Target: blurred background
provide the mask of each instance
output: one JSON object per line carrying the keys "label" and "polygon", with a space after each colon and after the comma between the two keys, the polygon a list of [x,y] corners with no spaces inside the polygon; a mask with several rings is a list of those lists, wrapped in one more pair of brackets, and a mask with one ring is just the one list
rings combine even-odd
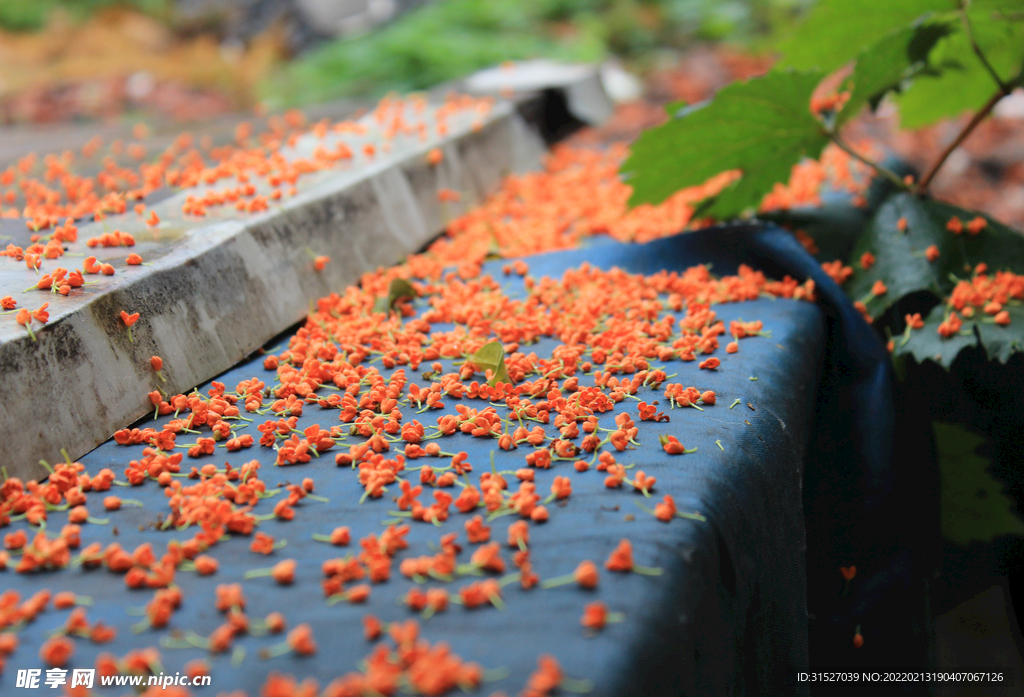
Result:
{"label": "blurred background", "polygon": [[[616,57],[637,74],[673,69],[682,53],[697,45],[728,45],[756,51],[766,38],[798,16],[811,0],[363,0],[4,0],[0,7],[0,118],[5,122],[48,122],[82,118],[105,118],[133,112],[177,120],[197,120],[262,103],[270,107],[301,106],[348,97],[372,97],[430,87],[504,61],[541,57],[590,63]],[[667,77],[664,88],[687,90]]]}
{"label": "blurred background", "polygon": [[[68,132],[83,123],[105,137],[118,137],[103,126],[143,123],[148,132],[177,132],[191,123],[240,120],[253,114],[298,107],[334,117],[393,91],[406,92],[435,86],[506,61],[539,58],[603,64],[606,90],[620,103],[615,115],[590,141],[631,140],[639,131],[663,120],[666,103],[699,101],[730,80],[761,74],[773,64],[772,45],[808,11],[814,0],[2,0],[0,6],[0,159],[9,161],[47,143],[70,148],[81,139]],[[1024,95],[1019,94],[1001,104],[999,111],[946,166],[935,186],[938,195],[961,205],[983,209],[1014,226],[1024,225]],[[855,124],[856,136],[872,140],[917,166],[958,128],[955,121],[916,131],[901,131],[894,110],[884,110]]]}

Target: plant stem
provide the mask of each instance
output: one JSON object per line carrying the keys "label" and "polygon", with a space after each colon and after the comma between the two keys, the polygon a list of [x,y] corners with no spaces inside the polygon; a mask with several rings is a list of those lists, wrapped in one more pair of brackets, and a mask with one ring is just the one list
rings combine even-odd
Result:
{"label": "plant stem", "polygon": [[975,39],[971,25],[966,12],[966,6],[962,3],[959,11],[965,32],[977,57],[998,86],[998,89],[964,127],[952,142],[945,148],[936,161],[921,179],[916,188],[918,194],[924,193],[938,171],[953,152],[991,112],[997,103],[1011,92],[1014,87],[1019,84],[1024,73],[1019,74],[1009,82],[1004,81],[998,74],[986,57]]}
{"label": "plant stem", "polygon": [[861,155],[854,150],[840,138],[838,134],[833,131],[826,131],[826,134],[835,145],[855,159],[870,167],[880,174],[884,176],[900,189],[906,189],[907,185],[896,173],[881,165]]}
{"label": "plant stem", "polygon": [[998,102],[1008,94],[1005,87],[1000,87],[971,119],[954,139],[943,151],[927,172],[921,179],[916,189],[917,193],[924,193],[938,171],[952,153],[990,113]]}

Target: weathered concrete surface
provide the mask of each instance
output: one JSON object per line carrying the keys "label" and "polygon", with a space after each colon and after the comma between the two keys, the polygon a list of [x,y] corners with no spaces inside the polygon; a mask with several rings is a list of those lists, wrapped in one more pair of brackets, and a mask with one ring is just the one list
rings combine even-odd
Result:
{"label": "weathered concrete surface", "polygon": [[[126,121],[110,122],[80,122],[39,125],[0,125],[0,170],[15,164],[18,159],[30,153],[55,153],[67,150],[80,151],[85,144],[97,136],[105,143],[121,140],[126,143],[138,142],[133,132],[134,124]],[[198,136],[209,136],[216,146],[235,143],[235,128],[242,122],[250,123],[257,132],[267,129],[268,119],[246,111],[205,120],[200,123],[182,123],[156,118],[144,122],[150,133],[143,141],[151,153],[165,149],[185,130],[190,130]],[[341,99],[306,107],[302,110],[310,123],[326,119],[334,121],[350,117],[356,112],[373,108],[373,102],[365,99]]]}
{"label": "weathered concrete surface", "polygon": [[[0,296],[11,295],[29,310],[49,301],[50,320],[33,341],[11,315],[0,320],[0,442],[4,443],[3,462],[12,476],[41,476],[40,459],[56,461],[63,446],[76,458],[152,409],[144,395],[159,386],[172,394],[188,390],[223,371],[307,314],[311,301],[352,284],[363,271],[397,262],[429,241],[448,220],[483,198],[508,173],[536,168],[544,147],[509,102],[497,102],[488,114],[458,113],[448,118],[448,135],[423,142],[415,136],[396,136],[386,154],[380,141],[374,159],[358,155],[351,164],[299,178],[297,195],[263,213],[240,217],[233,208],[211,209],[207,218],[186,220],[180,210],[187,195],[197,190],[184,190],[152,206],[163,222],[152,230],[134,213],[109,218],[104,224],[80,225],[80,241],[114,228],[135,235],[135,247],[87,250],[117,268],[117,274],[63,296],[25,288],[38,281],[37,274],[12,261],[0,265]],[[142,315],[132,329],[134,344],[118,316],[122,310]],[[294,155],[309,155],[319,142],[311,135],[297,142]],[[151,355],[162,356],[167,383],[161,383],[148,364]],[[460,203],[440,203],[437,191],[452,188],[462,194]],[[58,265],[73,269],[82,263],[69,255],[43,266],[44,273]],[[128,251],[139,253],[151,266],[126,266]],[[311,253],[333,259],[322,272],[315,272]],[[438,146],[445,156],[436,167],[428,163],[426,154]],[[328,149],[338,135],[325,136]]]}
{"label": "weathered concrete surface", "polygon": [[577,64],[561,63],[543,59],[538,59],[482,70],[466,78],[460,85],[464,92],[475,95],[525,95],[534,94],[547,90],[557,90],[562,93],[569,113],[581,122],[593,124],[602,122],[611,116],[615,106],[603,87],[601,71],[590,64]]}

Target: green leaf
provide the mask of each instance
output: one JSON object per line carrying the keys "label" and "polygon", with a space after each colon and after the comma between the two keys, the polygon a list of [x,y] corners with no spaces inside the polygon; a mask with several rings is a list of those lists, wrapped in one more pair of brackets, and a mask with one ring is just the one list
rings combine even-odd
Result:
{"label": "green leaf", "polygon": [[[948,256],[953,240],[943,227],[939,226],[919,199],[908,193],[899,193],[888,198],[880,207],[855,246],[850,263],[856,272],[844,287],[852,299],[864,301],[872,318],[880,316],[895,302],[907,294],[928,290],[941,297],[949,283],[945,278],[940,262],[929,262],[925,256],[925,250],[934,243],[939,249],[941,257]],[[867,271],[862,268],[860,260],[865,251],[875,255],[876,262]],[[886,285],[888,291],[879,297],[871,294],[872,287],[879,279]],[[900,217],[907,220],[907,230],[901,233],[897,227]]]}
{"label": "green leaf", "polygon": [[[871,317],[878,317],[904,295],[921,291],[929,291],[945,299],[955,286],[952,276],[967,278],[978,263],[986,263],[993,273],[997,270],[1024,273],[1024,235],[986,216],[982,216],[988,223],[978,235],[967,234],[953,235],[946,227],[951,218],[958,217],[966,229],[968,222],[981,214],[931,199],[921,199],[907,193],[900,193],[889,197],[882,205],[855,246],[849,262],[856,272],[845,287],[851,298],[864,301]],[[859,261],[865,251],[871,252],[877,259],[869,270],[863,270]],[[881,280],[889,290],[882,296],[871,296],[871,289],[876,280]],[[923,253],[931,244],[938,248],[940,255],[936,262],[929,262]],[[907,222],[906,232],[898,232],[897,222],[902,216]]]}
{"label": "green leaf", "polygon": [[946,319],[947,312],[942,302],[933,309],[925,320],[924,328],[912,330],[906,343],[897,337],[894,354],[899,355],[912,355],[919,364],[927,360],[935,361],[948,370],[954,359],[964,348],[976,346],[978,341],[972,322],[965,321],[960,334],[947,338],[940,336],[937,331],[939,324]]}
{"label": "green leaf", "polygon": [[491,370],[493,375],[487,384],[493,386],[499,382],[508,384],[512,382],[508,374],[504,359],[504,349],[500,341],[495,340],[486,344],[473,354],[468,357],[468,361],[482,371]]}
{"label": "green leaf", "polygon": [[1014,511],[1014,501],[1005,494],[1003,484],[989,473],[990,460],[976,453],[978,447],[985,443],[985,439],[959,425],[935,422],[934,427],[941,480],[941,526],[943,537],[956,544],[965,545],[975,541],[988,542],[1003,535],[1024,535],[1024,523]]}
{"label": "green leaf", "polygon": [[870,104],[873,110],[888,91],[898,91],[904,82],[929,67],[929,55],[939,40],[953,32],[957,28],[950,20],[923,23],[894,30],[858,54],[856,65],[851,78],[853,85],[850,98],[836,118],[837,128],[855,115],[866,104]]}
{"label": "green leaf", "polygon": [[419,294],[409,281],[400,278],[396,278],[391,281],[387,298],[379,298],[375,309],[379,312],[384,312],[389,313],[394,309],[396,304],[403,299],[416,298]]}
{"label": "green leaf", "polygon": [[979,216],[987,221],[986,227],[977,235],[963,234],[955,236],[945,233],[953,239],[948,254],[944,254],[939,260],[942,267],[942,275],[947,279],[951,273],[964,278],[979,263],[986,263],[993,272],[997,270],[1024,273],[1024,234],[1002,224],[986,215],[938,201],[928,199],[922,204],[942,231],[951,218],[958,217],[965,226],[971,220]]}
{"label": "green leaf", "polygon": [[775,70],[762,77],[731,84],[719,91],[711,101],[690,109],[663,125],[645,132],[632,146],[632,153],[620,169],[634,188],[629,204],[659,203],[680,189],[700,184],[723,171],[740,169],[744,174],[737,184],[723,192],[711,205],[711,214],[721,217],[741,213],[745,208],[756,207],[776,182],[788,180],[791,168],[803,157],[817,157],[828,141],[820,125],[809,111],[810,96],[823,75],[819,71],[801,72]]}
{"label": "green leaf", "polygon": [[[936,330],[949,311],[944,303],[954,288],[957,277],[967,279],[978,263],[985,263],[991,271],[1011,271],[1024,274],[1024,235],[983,215],[988,224],[975,236],[964,231],[956,236],[945,227],[955,215],[965,226],[979,214],[949,204],[929,199],[920,199],[908,193],[891,195],[881,206],[855,246],[850,261],[856,273],[844,286],[851,298],[864,301],[871,317],[877,318],[906,295],[927,291],[942,300],[927,317],[924,328],[910,331],[908,340],[896,339],[895,355],[911,355],[919,362],[932,359],[947,369],[962,349],[978,345],[979,337],[990,359],[1005,363],[1017,351],[1024,350],[1024,307],[1010,303],[1004,308],[1012,315],[1009,326],[996,325],[977,308],[974,318],[963,318],[961,334],[948,338],[941,337]],[[859,261],[864,252],[871,252],[876,258],[875,264],[865,271]],[[929,262],[923,252],[932,244],[938,248],[940,256],[935,262]],[[887,286],[887,292],[879,297],[871,294],[872,285],[880,280]],[[906,232],[900,232],[896,223],[901,217],[907,221]]]}
{"label": "green leaf", "polygon": [[[944,118],[956,116],[968,110],[977,110],[987,102],[997,90],[997,85],[974,52],[966,32],[959,31],[940,40],[931,55],[931,62],[944,67],[939,74],[932,76],[922,74],[915,81],[913,87],[897,97],[903,127],[912,129],[928,125]],[[1015,4],[1017,20],[1008,21],[999,13],[1000,7],[1011,3],[975,0],[968,10],[972,31],[976,41],[993,68],[1003,81],[1011,81],[1018,77],[1024,64],[1024,16],[1019,2]]]}
{"label": "green leaf", "polygon": [[819,0],[811,9],[806,19],[777,45],[783,56],[782,65],[801,69],[816,68],[831,71],[850,61],[859,50],[879,40],[897,26],[909,24],[926,13],[952,11],[958,6],[957,0]]}
{"label": "green leaf", "polygon": [[990,360],[997,360],[1004,365],[1015,352],[1024,351],[1024,307],[1017,305],[1007,305],[1003,308],[1009,312],[1011,321],[1009,325],[1003,326],[990,322],[990,318],[980,319],[976,314],[975,321],[980,339]]}
{"label": "green leaf", "polygon": [[664,109],[670,118],[674,118],[680,111],[690,106],[689,103],[684,100],[667,103]]}

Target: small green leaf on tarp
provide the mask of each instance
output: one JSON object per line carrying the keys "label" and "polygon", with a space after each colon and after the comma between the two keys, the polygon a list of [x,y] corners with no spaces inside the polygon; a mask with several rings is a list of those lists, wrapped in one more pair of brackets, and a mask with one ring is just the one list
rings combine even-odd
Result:
{"label": "small green leaf on tarp", "polygon": [[390,313],[395,307],[396,303],[404,299],[418,298],[419,294],[409,281],[399,278],[394,278],[390,284],[387,298],[379,298],[375,309],[379,312],[383,312]]}
{"label": "small green leaf on tarp", "polygon": [[491,237],[485,257],[485,261],[491,261],[500,260],[504,258],[501,253],[501,249],[497,239],[492,233]]}
{"label": "small green leaf on tarp", "polygon": [[491,387],[500,382],[510,384],[512,382],[508,374],[504,359],[504,348],[499,341],[495,340],[486,344],[473,354],[469,356],[468,361],[482,371],[491,370],[492,376],[488,383]]}
{"label": "small green leaf on tarp", "polygon": [[941,527],[943,536],[949,541],[963,546],[973,542],[988,542],[1003,535],[1024,535],[1024,522],[1014,510],[1013,500],[1003,492],[1003,484],[989,473],[990,459],[976,453],[978,447],[985,443],[985,439],[960,425],[935,422],[934,427],[941,480]]}

